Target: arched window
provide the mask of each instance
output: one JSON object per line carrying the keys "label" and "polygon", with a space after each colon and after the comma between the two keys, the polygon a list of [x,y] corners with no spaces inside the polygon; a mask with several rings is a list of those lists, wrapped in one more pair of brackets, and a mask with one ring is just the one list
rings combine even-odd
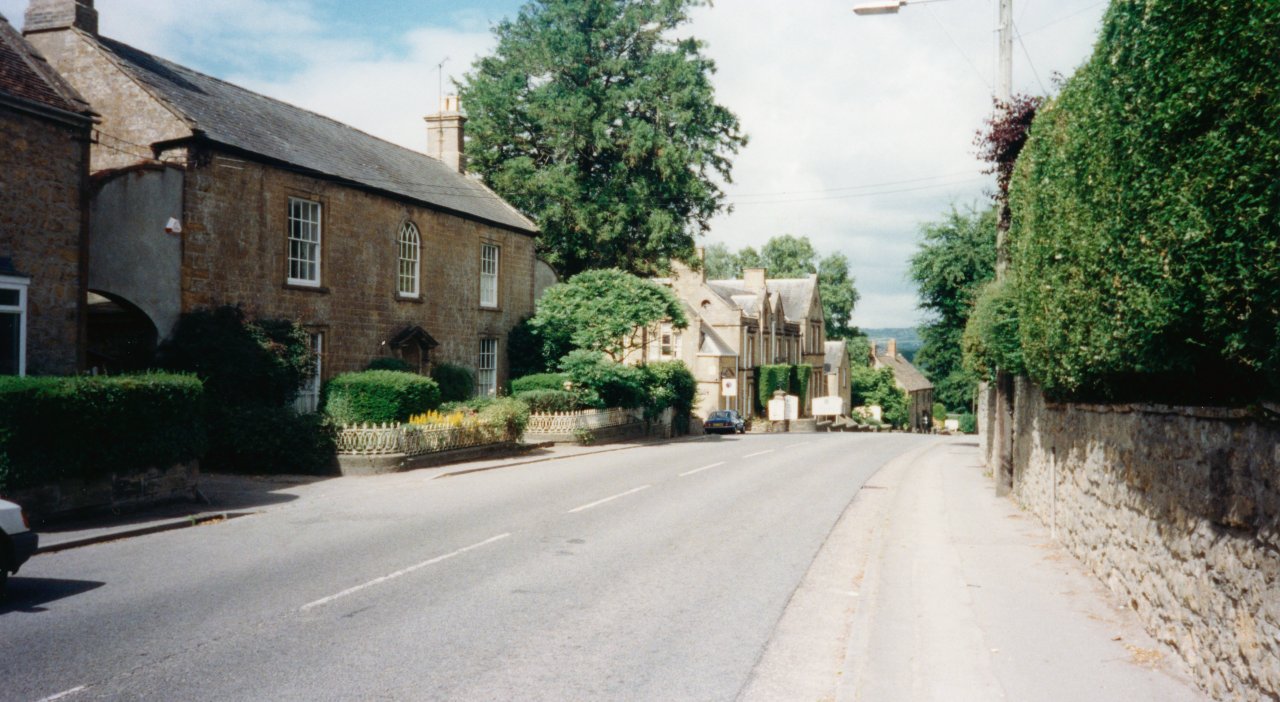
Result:
{"label": "arched window", "polygon": [[398,284],[397,291],[399,295],[407,297],[418,297],[420,293],[420,277],[421,243],[419,231],[413,223],[406,221],[400,229],[398,239]]}

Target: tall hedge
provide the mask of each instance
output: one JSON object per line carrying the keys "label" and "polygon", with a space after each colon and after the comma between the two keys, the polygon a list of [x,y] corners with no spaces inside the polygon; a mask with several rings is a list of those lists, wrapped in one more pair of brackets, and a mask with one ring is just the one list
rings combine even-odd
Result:
{"label": "tall hedge", "polygon": [[791,366],[784,364],[776,365],[763,365],[756,368],[755,376],[757,381],[757,409],[764,411],[776,390],[790,391]]}
{"label": "tall hedge", "polygon": [[325,384],[323,403],[325,414],[336,424],[404,422],[412,416],[439,408],[441,401],[440,391],[436,382],[430,378],[412,373],[384,370],[374,370],[337,375]]}
{"label": "tall hedge", "polygon": [[65,479],[92,479],[157,467],[166,467],[200,457],[206,447],[202,383],[192,375],[156,373],[113,377],[22,377],[0,376],[0,491],[22,488]]}
{"label": "tall hedge", "polygon": [[1012,213],[1010,250],[1026,371],[1054,396],[1213,402],[1280,395],[1280,101],[1280,4],[1272,0],[1115,0],[1108,9],[1094,55],[1039,114],[1018,163],[1010,194]]}

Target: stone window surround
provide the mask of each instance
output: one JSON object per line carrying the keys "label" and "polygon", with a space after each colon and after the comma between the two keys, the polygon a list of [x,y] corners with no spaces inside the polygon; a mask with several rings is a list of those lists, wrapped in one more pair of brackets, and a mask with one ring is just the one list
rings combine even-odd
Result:
{"label": "stone window surround", "polygon": [[[287,286],[305,289],[322,289],[324,252],[323,239],[323,225],[325,204],[322,199],[312,196],[289,195],[286,213],[286,240],[285,273]],[[312,263],[310,259],[295,258],[293,249],[295,240],[303,245],[314,244],[314,266],[315,272],[314,279],[295,277],[293,268],[295,261],[305,264]],[[313,224],[315,228],[315,240],[311,241],[294,236],[294,221]],[[315,221],[302,220],[295,217],[294,208],[295,203],[314,206]]]}
{"label": "stone window surround", "polygon": [[480,337],[478,344],[478,351],[476,381],[476,394],[481,397],[491,397],[497,395],[497,367],[498,339],[494,337]]}
{"label": "stone window surround", "polygon": [[422,239],[419,228],[411,221],[406,220],[401,224],[397,237],[397,298],[418,299],[421,294],[421,281]]}
{"label": "stone window surround", "polygon": [[[7,315],[14,315],[18,316],[17,333],[17,375],[24,376],[26,372],[27,323],[28,319],[27,311],[28,291],[31,279],[23,276],[0,275],[0,291],[16,291],[18,295],[17,305],[0,303],[0,314]],[[7,339],[0,342],[5,343]]]}
{"label": "stone window surround", "polygon": [[295,410],[300,413],[313,413],[319,410],[319,400],[323,379],[325,349],[328,345],[328,327],[307,327],[309,349],[315,354],[315,375],[300,388],[298,395],[295,399]]}
{"label": "stone window surround", "polygon": [[[480,307],[484,309],[499,309],[500,303],[501,247],[497,242],[485,240],[480,244],[480,274],[479,278],[480,292]],[[493,257],[488,257],[491,252]]]}

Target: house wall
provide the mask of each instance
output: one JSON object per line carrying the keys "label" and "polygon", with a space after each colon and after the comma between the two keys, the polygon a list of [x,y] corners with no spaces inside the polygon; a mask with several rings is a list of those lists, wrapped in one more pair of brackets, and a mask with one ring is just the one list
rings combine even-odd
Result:
{"label": "house wall", "polygon": [[[182,270],[182,310],[221,304],[242,304],[254,316],[293,319],[325,335],[324,376],[363,368],[373,357],[389,354],[383,343],[406,326],[421,326],[442,345],[431,353],[433,362],[449,361],[476,368],[480,338],[498,338],[498,386],[507,380],[506,336],[512,326],[533,312],[534,250],[532,237],[449,214],[251,161],[239,155],[210,151],[199,153],[186,178]],[[288,235],[288,203],[291,195],[322,203],[321,287],[317,289],[287,285]],[[405,220],[415,223],[421,235],[421,295],[417,300],[397,297],[398,233]],[[482,310],[479,303],[481,241],[500,246],[499,308]]]}
{"label": "house wall", "polygon": [[1280,700],[1280,503],[1280,427],[1242,410],[1144,405],[1089,406],[1048,404],[1035,386],[1020,378],[1015,393],[1014,497],[1051,527],[1061,542],[1139,614],[1153,636],[1176,650],[1188,663],[1202,686],[1216,699]]}
{"label": "house wall", "polygon": [[0,105],[0,256],[10,256],[16,270],[30,277],[28,292],[26,357],[28,374],[75,374],[83,360],[84,290],[82,218],[87,174],[88,127],[75,127]]}

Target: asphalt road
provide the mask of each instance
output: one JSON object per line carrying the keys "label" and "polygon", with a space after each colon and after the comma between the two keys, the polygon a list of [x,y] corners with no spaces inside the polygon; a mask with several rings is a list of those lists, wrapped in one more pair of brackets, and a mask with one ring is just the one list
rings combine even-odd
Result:
{"label": "asphalt road", "polygon": [[734,700],[747,685],[785,608],[831,529],[869,476],[895,456],[938,440],[908,435],[786,434],[707,438],[433,480],[411,473],[341,482],[286,507],[221,523],[37,556],[12,580],[10,602],[0,607],[0,699],[309,700]]}

